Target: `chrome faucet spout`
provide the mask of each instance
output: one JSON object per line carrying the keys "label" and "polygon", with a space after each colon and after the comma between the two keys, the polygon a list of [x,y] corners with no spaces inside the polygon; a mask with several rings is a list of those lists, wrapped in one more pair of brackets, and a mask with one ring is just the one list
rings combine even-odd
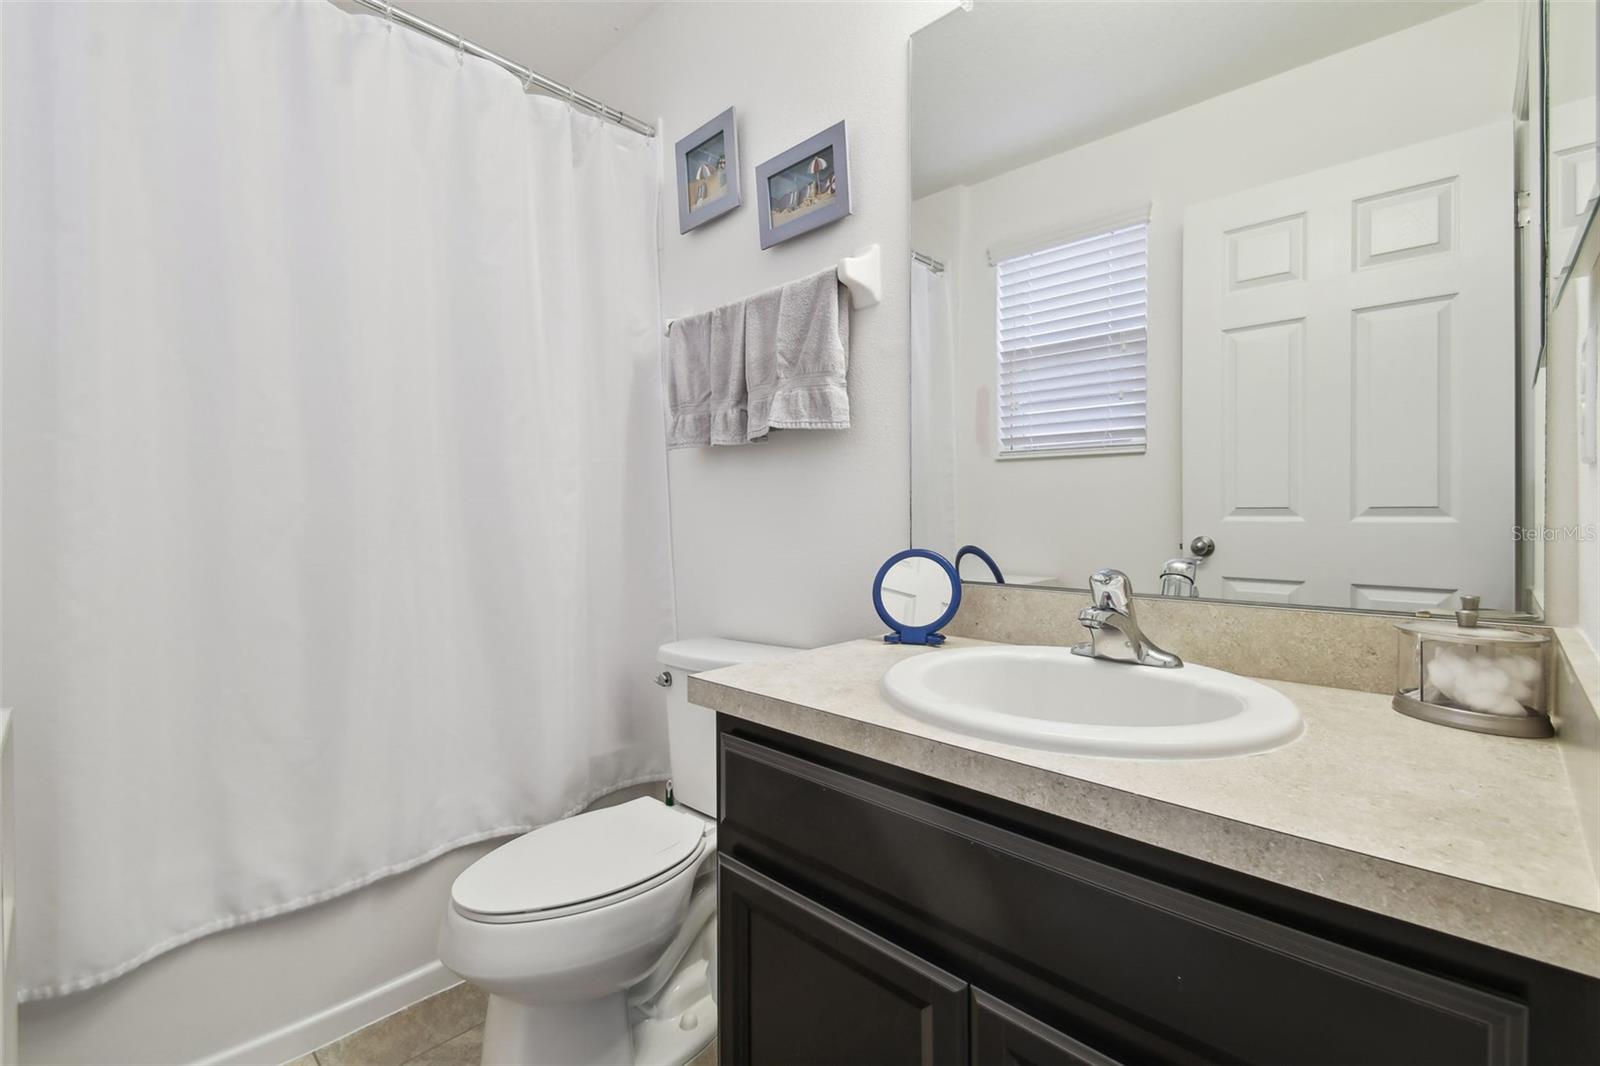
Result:
{"label": "chrome faucet spout", "polygon": [[1198,597],[1197,581],[1200,558],[1193,556],[1181,556],[1167,560],[1161,573],[1160,582],[1160,595],[1168,597]]}
{"label": "chrome faucet spout", "polygon": [[1074,654],[1110,661],[1165,668],[1182,667],[1182,659],[1159,647],[1144,634],[1136,619],[1132,585],[1126,574],[1113,569],[1101,569],[1090,576],[1090,590],[1093,603],[1079,612],[1079,621],[1089,631],[1090,641],[1071,647]]}

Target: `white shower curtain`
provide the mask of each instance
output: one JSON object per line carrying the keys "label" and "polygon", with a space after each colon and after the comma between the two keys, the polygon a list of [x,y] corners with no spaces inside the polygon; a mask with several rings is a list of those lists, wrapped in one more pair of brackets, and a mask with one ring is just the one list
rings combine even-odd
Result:
{"label": "white shower curtain", "polygon": [[15,708],[21,972],[25,999],[92,987],[199,935],[337,895],[464,843],[554,819],[617,784],[663,776],[667,761],[652,656],[672,627],[658,368],[655,144],[549,99],[528,97],[512,75],[402,29],[313,0],[303,3],[4,3],[3,702]]}

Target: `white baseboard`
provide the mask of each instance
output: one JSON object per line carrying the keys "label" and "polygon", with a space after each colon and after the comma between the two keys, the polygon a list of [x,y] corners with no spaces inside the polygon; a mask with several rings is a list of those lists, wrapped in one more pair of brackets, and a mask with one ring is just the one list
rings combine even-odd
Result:
{"label": "white baseboard", "polygon": [[203,1060],[194,1066],[257,1066],[286,1063],[459,983],[460,979],[436,960],[382,985],[326,1009]]}

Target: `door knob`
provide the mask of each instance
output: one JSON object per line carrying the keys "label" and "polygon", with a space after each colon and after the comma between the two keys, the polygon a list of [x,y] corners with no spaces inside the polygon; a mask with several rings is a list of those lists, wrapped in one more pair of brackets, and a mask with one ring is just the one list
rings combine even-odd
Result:
{"label": "door knob", "polygon": [[1198,535],[1190,542],[1190,553],[1202,559],[1211,556],[1215,550],[1215,543],[1210,537],[1203,535]]}

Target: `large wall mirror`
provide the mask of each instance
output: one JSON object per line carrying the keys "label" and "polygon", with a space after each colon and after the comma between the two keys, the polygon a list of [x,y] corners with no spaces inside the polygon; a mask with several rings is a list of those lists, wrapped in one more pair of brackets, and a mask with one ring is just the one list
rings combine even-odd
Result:
{"label": "large wall mirror", "polygon": [[[1594,177],[1594,4],[1533,2],[1213,3],[976,3],[917,32],[911,45],[913,543],[952,554],[964,543],[987,548],[1010,583],[1082,588],[1093,569],[1112,566],[1129,573],[1140,592],[1307,606],[1402,611],[1452,609],[1459,595],[1479,595],[1486,610],[1538,614],[1540,562],[1520,531],[1541,521],[1543,395],[1536,381],[1546,295],[1590,210]],[[1589,80],[1551,86],[1549,127],[1573,130],[1544,149],[1544,41]],[[982,566],[964,578],[994,580]]]}

